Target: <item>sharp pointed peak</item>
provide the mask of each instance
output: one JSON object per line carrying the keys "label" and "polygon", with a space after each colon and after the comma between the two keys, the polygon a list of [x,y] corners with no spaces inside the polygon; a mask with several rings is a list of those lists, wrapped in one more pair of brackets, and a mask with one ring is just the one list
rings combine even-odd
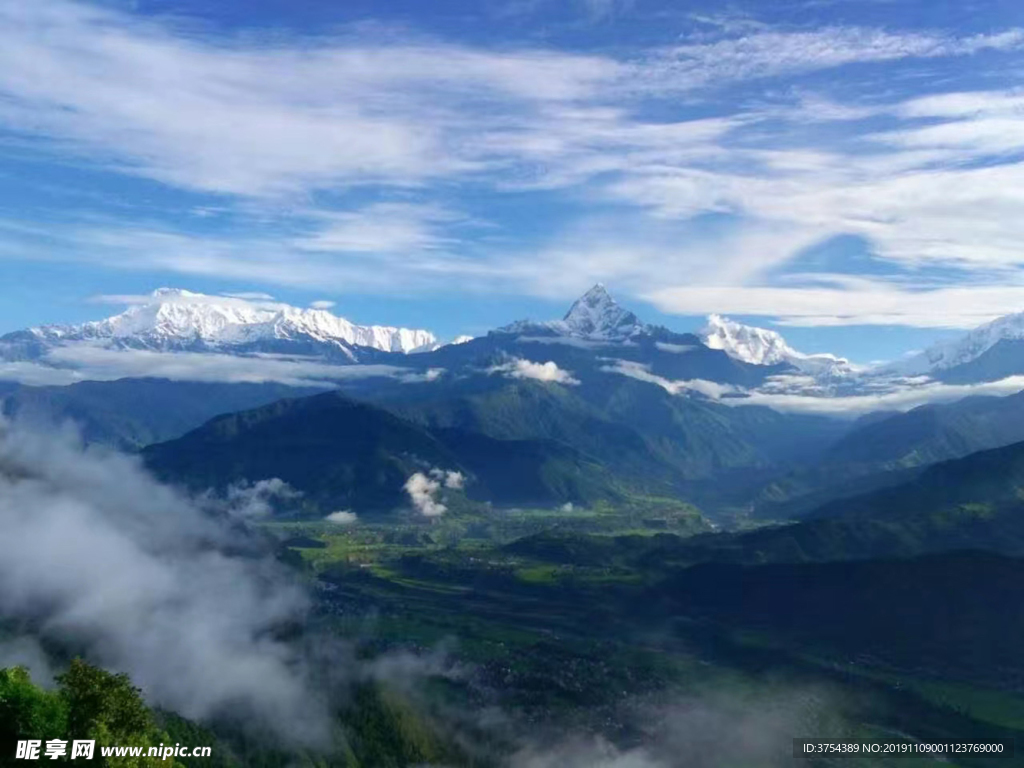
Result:
{"label": "sharp pointed peak", "polygon": [[564,318],[565,320],[569,320],[573,313],[584,307],[596,307],[600,306],[615,307],[619,306],[607,289],[602,283],[597,283],[575,300]]}
{"label": "sharp pointed peak", "polygon": [[606,286],[602,282],[597,282],[579,298],[596,297],[606,297],[610,300],[612,298]]}
{"label": "sharp pointed peak", "polygon": [[571,333],[584,336],[613,337],[624,337],[641,330],[646,327],[633,313],[621,307],[611,296],[603,284],[597,283],[589,290],[573,303],[562,321]]}

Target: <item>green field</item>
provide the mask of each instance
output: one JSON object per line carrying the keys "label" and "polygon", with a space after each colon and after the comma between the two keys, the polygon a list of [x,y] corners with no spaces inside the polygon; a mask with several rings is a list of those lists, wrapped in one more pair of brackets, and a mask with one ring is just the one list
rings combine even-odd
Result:
{"label": "green field", "polygon": [[[449,659],[471,670],[449,694],[464,702],[486,701],[527,722],[544,722],[563,731],[581,729],[609,734],[626,747],[645,738],[634,717],[639,708],[714,697],[761,704],[796,695],[825,703],[801,707],[792,736],[859,736],[898,733],[913,740],[1024,736],[1024,695],[958,680],[943,679],[864,660],[851,665],[844,650],[794,643],[792,638],[705,617],[658,612],[651,600],[671,564],[647,560],[644,548],[659,545],[661,529],[637,524],[638,510],[604,507],[582,510],[481,510],[469,506],[433,523],[412,519],[341,526],[323,522],[274,522],[265,528],[282,542],[288,558],[320,587],[317,622],[334,634],[357,641],[369,654],[409,647],[423,653],[441,647]],[[841,765],[887,763],[844,760]],[[986,765],[986,760],[967,760],[962,765]]]}

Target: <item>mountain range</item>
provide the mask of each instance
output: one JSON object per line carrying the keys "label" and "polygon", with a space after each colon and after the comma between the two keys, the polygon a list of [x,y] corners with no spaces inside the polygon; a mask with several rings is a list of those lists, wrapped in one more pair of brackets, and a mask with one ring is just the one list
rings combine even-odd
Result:
{"label": "mountain range", "polygon": [[[755,395],[766,405],[833,412],[826,400],[839,396],[882,394],[920,386],[927,381],[950,385],[992,382],[1024,373],[1024,314],[1008,316],[975,330],[956,342],[942,344],[896,363],[864,368],[832,354],[806,354],[795,349],[777,332],[712,315],[697,333],[679,333],[647,323],[619,305],[600,283],[579,298],[561,320],[521,320],[499,328],[476,340],[463,335],[444,345],[430,331],[387,326],[362,326],[319,308],[300,309],[263,298],[211,296],[178,289],[159,288],[148,297],[123,297],[136,302],[121,314],[77,325],[44,325],[0,336],[0,377],[25,383],[74,381],[148,375],[209,380],[299,382],[319,386],[325,381],[376,376],[380,369],[337,371],[337,366],[392,366],[392,376],[442,370],[459,376],[476,373],[481,357],[505,352],[508,359],[491,365],[517,365],[512,358],[558,365],[565,347],[590,351],[590,362],[603,361],[602,368],[687,396],[740,397]],[[247,365],[243,374],[231,367],[221,374],[188,353],[235,357]],[[921,401],[942,396],[941,388],[921,395]],[[796,407],[779,396],[804,396]],[[519,376],[537,375],[535,370],[523,368]],[[177,363],[158,356],[178,354]]]}
{"label": "mountain range", "polygon": [[383,410],[334,392],[303,398],[282,400],[259,408],[219,417],[178,439],[148,447],[142,452],[147,465],[160,477],[201,490],[272,477],[284,480],[318,510],[355,509],[362,514],[388,511],[405,501],[405,483],[414,473],[457,472],[471,479],[474,495],[511,504],[591,503],[599,499],[621,499],[615,477],[601,470],[601,466],[567,444],[545,439],[496,439],[486,435],[450,428],[427,428]]}
{"label": "mountain range", "polygon": [[929,375],[944,381],[960,383],[1018,375],[1024,371],[1021,362],[1024,351],[1024,311],[998,318],[973,330],[961,337],[949,342],[938,343],[919,353],[885,368],[903,375]]}
{"label": "mountain range", "polygon": [[[303,310],[276,304],[164,290],[113,318],[77,326],[47,326],[4,336],[0,343],[9,364],[69,365],[61,355],[75,348],[182,361],[183,375],[80,382],[67,387],[0,383],[0,411],[8,418],[36,423],[74,421],[87,441],[140,451],[160,475],[198,489],[280,476],[303,492],[312,510],[346,505],[380,513],[403,504],[403,480],[416,471],[455,470],[470,478],[465,491],[474,499],[499,504],[591,504],[605,499],[684,498],[718,521],[802,519],[839,500],[911,482],[933,464],[1024,441],[1024,396],[974,397],[892,412],[874,411],[855,421],[771,406],[789,380],[818,382],[817,401],[864,386],[869,392],[902,375],[890,369],[863,370],[836,356],[795,351],[780,334],[712,316],[699,334],[680,333],[641,321],[598,284],[576,301],[560,321],[518,321],[476,338],[441,345],[426,331],[355,325],[324,310]],[[976,335],[958,354],[928,354],[938,377],[1011,353],[1013,323],[1008,320]],[[190,381],[191,372],[225,360],[256,365],[254,378],[221,382]],[[293,366],[316,376],[261,377],[266,364]]]}

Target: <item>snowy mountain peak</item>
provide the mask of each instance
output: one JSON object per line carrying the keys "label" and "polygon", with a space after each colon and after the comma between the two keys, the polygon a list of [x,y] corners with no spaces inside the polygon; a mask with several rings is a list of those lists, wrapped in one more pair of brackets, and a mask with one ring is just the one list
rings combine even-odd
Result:
{"label": "snowy mountain peak", "polygon": [[407,352],[437,342],[429,331],[383,326],[358,326],[323,309],[304,309],[264,300],[255,301],[234,297],[211,296],[176,288],[158,288],[147,299],[135,304],[122,313],[104,319],[71,326],[46,326],[30,329],[30,333],[45,342],[104,341],[124,346],[157,350],[190,349],[215,349],[225,351],[240,345],[297,342],[343,352],[351,358],[349,347],[360,346],[391,352]]}
{"label": "snowy mountain peak", "polygon": [[780,334],[771,330],[745,325],[728,319],[716,314],[708,315],[706,326],[700,331],[701,338],[708,347],[725,351],[732,357],[741,361],[761,365],[769,365],[787,362],[790,358],[799,354],[791,348]]}
{"label": "snowy mountain peak", "polygon": [[907,359],[888,366],[888,369],[907,375],[915,375],[950,369],[973,361],[988,351],[1001,341],[1008,341],[1024,339],[1024,311],[1003,316],[976,328],[964,335],[951,341],[938,343]]}
{"label": "snowy mountain peak", "polygon": [[748,363],[759,365],[789,364],[802,371],[814,375],[844,376],[853,372],[854,368],[848,361],[830,354],[806,354],[793,349],[779,333],[771,330],[742,324],[716,314],[708,315],[706,324],[698,334],[709,348],[723,350],[735,359]]}
{"label": "snowy mountain peak", "polygon": [[632,313],[618,305],[602,284],[598,283],[575,301],[562,321],[571,333],[582,336],[604,338],[623,338],[642,330],[647,327]]}
{"label": "snowy mountain peak", "polygon": [[562,320],[539,321],[521,320],[497,329],[501,333],[552,335],[578,337],[606,341],[621,341],[650,329],[637,316],[618,305],[602,284],[598,283],[574,302]]}

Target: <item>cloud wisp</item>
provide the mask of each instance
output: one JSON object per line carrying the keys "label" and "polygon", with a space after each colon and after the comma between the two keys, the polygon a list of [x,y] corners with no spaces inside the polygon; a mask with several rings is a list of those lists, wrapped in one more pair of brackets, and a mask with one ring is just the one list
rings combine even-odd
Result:
{"label": "cloud wisp", "polygon": [[573,377],[571,373],[559,367],[555,362],[551,361],[540,363],[520,358],[515,358],[507,362],[496,365],[488,369],[488,374],[496,374],[513,379],[526,379],[565,385],[579,385],[579,380]]}
{"label": "cloud wisp", "polygon": [[823,388],[813,377],[802,375],[788,375],[772,377],[759,390],[701,380],[671,380],[651,372],[648,367],[635,362],[618,360],[603,367],[604,371],[630,377],[660,387],[671,394],[682,396],[696,394],[731,407],[765,406],[781,412],[817,414],[852,419],[872,412],[889,411],[906,411],[925,404],[956,401],[973,395],[1004,396],[1024,391],[1024,376],[1012,376],[996,381],[962,385],[939,382],[925,376],[917,377],[880,376],[873,380],[869,378],[861,382],[864,392],[855,394],[836,393]]}
{"label": "cloud wisp", "polygon": [[[312,288],[334,283],[370,293],[438,289],[456,279],[471,290],[568,296],[593,279],[605,279],[674,313],[763,314],[802,324],[972,325],[992,317],[992,294],[1004,290],[997,306],[1008,307],[1022,285],[1021,228],[1020,91],[1012,88],[921,93],[908,86],[886,91],[856,85],[816,93],[797,77],[850,67],[910,67],[952,59],[973,63],[1020,55],[1024,31],[1011,27],[973,35],[926,29],[889,30],[831,24],[801,29],[710,20],[713,31],[672,44],[590,54],[529,45],[497,50],[405,33],[345,29],[315,38],[235,39],[106,7],[62,0],[0,0],[0,29],[9,43],[0,54],[0,123],[24,150],[62,162],[153,180],[229,211],[234,228],[191,228],[179,219],[64,217],[53,228],[8,219],[0,251],[21,258],[70,259],[119,269],[156,270]],[[479,221],[459,209],[472,207],[453,192],[452,180],[494,193],[555,195],[598,203],[602,214],[559,219],[539,243],[502,233],[502,221]],[[779,283],[769,272],[815,245],[850,233],[863,238],[877,258],[904,269],[902,277],[814,284]],[[952,266],[971,274],[954,303],[937,275]],[[601,19],[629,4],[602,0],[585,4]],[[762,88],[758,99],[732,99],[730,87]],[[346,202],[311,205],[321,191]],[[727,227],[704,227],[707,217],[725,217]]]}
{"label": "cloud wisp", "polygon": [[[296,649],[275,638],[274,628],[303,617],[307,598],[294,582],[226,517],[215,514],[151,479],[132,457],[81,448],[67,436],[46,436],[0,425],[0,594],[0,613],[107,666],[130,674],[151,702],[193,718],[227,717],[254,722],[290,741],[321,741],[327,738],[327,709],[308,681],[304,662]],[[250,507],[255,498],[251,488],[233,501],[233,508]]]}
{"label": "cloud wisp", "polygon": [[404,367],[381,364],[349,365],[332,365],[316,358],[267,354],[244,356],[216,353],[182,352],[161,352],[133,349],[117,349],[84,344],[53,348],[40,362],[0,362],[0,379],[31,385],[64,385],[86,380],[108,381],[123,378],[161,378],[177,381],[240,382],[257,383],[274,382],[294,386],[335,387],[341,382],[358,379],[389,378],[408,383],[433,380],[442,374],[439,369],[423,372]]}
{"label": "cloud wisp", "polygon": [[449,509],[439,497],[443,489],[460,490],[464,487],[465,477],[458,471],[445,470],[434,468],[427,473],[417,472],[410,476],[404,486],[413,506],[419,513],[428,518],[436,518],[445,514]]}

